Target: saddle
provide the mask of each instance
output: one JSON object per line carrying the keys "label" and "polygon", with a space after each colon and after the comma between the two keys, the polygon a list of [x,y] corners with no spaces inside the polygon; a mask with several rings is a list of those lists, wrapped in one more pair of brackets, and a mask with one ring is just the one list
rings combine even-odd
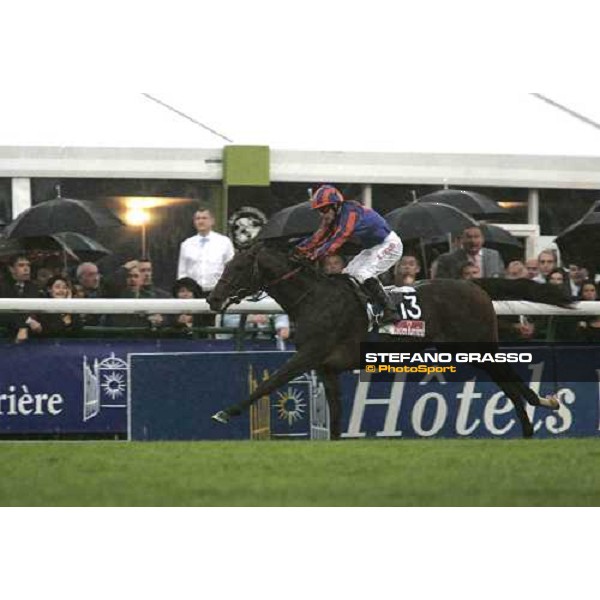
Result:
{"label": "saddle", "polygon": [[371,296],[363,287],[358,280],[350,275],[343,273],[336,273],[325,276],[328,278],[342,282],[346,287],[350,289],[367,314],[369,321],[369,331],[371,331],[376,323],[376,315],[371,300]]}
{"label": "saddle", "polygon": [[425,338],[425,322],[421,320],[422,312],[418,299],[417,291],[414,287],[404,286],[387,286],[383,288],[390,297],[397,310],[398,318],[395,322],[379,326],[378,321],[382,314],[381,308],[373,305],[370,294],[364,288],[358,280],[346,274],[332,274],[327,277],[339,279],[349,286],[366,311],[369,322],[368,330],[372,331],[377,327],[379,333],[396,336]]}
{"label": "saddle", "polygon": [[408,286],[386,286],[385,290],[395,306],[398,314],[398,320],[392,323],[387,323],[379,328],[379,333],[394,336],[425,338],[425,322],[422,318],[423,312],[419,302],[418,293],[416,288]]}
{"label": "saddle", "polygon": [[357,279],[356,279],[350,275],[342,273],[332,274],[326,276],[331,279],[336,279],[343,282],[351,289],[355,296],[366,309],[370,302],[370,296]]}

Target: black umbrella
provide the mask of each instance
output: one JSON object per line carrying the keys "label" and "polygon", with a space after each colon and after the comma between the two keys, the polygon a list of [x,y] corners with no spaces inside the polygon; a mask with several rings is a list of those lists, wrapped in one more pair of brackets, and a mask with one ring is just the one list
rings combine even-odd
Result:
{"label": "black umbrella", "polygon": [[45,236],[65,231],[78,233],[90,236],[96,235],[98,229],[109,227],[122,226],[123,224],[111,211],[93,202],[82,200],[63,198],[58,198],[32,207],[25,211],[6,227],[2,234],[9,238],[14,238],[38,236]]}
{"label": "black umbrella", "polygon": [[[484,237],[484,247],[497,250],[502,256],[505,263],[515,260],[520,260],[523,256],[523,242],[503,228],[495,225],[487,224],[478,224]],[[429,239],[425,245],[428,247],[439,247],[438,250],[444,252],[448,251],[448,235]]]}
{"label": "black umbrella", "polygon": [[273,214],[262,228],[257,237],[259,239],[266,239],[300,237],[311,234],[318,229],[320,221],[318,211],[310,209],[310,202],[306,201],[283,209]]}
{"label": "black umbrella", "polygon": [[502,208],[493,200],[481,193],[468,191],[444,189],[426,195],[419,198],[418,202],[430,203],[433,202],[446,204],[452,206],[477,219],[487,219],[499,217],[508,214],[507,210]]}
{"label": "black umbrella", "polygon": [[110,255],[111,251],[97,241],[85,235],[73,232],[60,232],[49,236],[54,239],[62,246],[63,250],[69,252],[77,257],[82,262],[95,262],[106,256]]}
{"label": "black umbrella", "polygon": [[597,201],[589,211],[578,221],[571,225],[556,237],[555,241],[561,252],[564,261],[571,262],[596,269],[600,268],[600,201]]}
{"label": "black umbrella", "polygon": [[484,247],[495,249],[500,253],[503,259],[506,264],[513,260],[522,260],[524,250],[522,241],[503,228],[495,225],[487,224],[481,224],[480,226],[485,240]]}
{"label": "black umbrella", "polygon": [[468,227],[477,226],[477,222],[468,215],[451,206],[439,203],[425,203],[413,202],[412,204],[396,209],[385,215],[385,219],[395,232],[400,236],[404,243],[419,242],[422,260],[426,276],[429,270],[425,267],[428,263],[426,248],[427,243],[434,243],[445,240],[449,250],[451,246],[451,237],[460,234]]}
{"label": "black umbrella", "polygon": [[430,240],[444,236],[457,235],[470,226],[477,226],[477,222],[468,215],[453,207],[439,203],[424,203],[416,202],[392,211],[385,215],[385,219],[395,232],[404,240]]}
{"label": "black umbrella", "polygon": [[20,252],[46,252],[53,253],[58,251],[79,262],[89,261],[94,262],[112,253],[97,241],[84,235],[72,232],[61,232],[47,236],[35,236],[10,239],[4,237],[0,238],[0,256],[10,256]]}

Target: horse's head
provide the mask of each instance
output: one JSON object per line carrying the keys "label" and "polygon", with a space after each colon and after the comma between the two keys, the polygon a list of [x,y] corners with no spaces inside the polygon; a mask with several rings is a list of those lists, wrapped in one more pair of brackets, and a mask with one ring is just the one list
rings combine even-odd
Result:
{"label": "horse's head", "polygon": [[226,263],[224,271],[219,280],[207,299],[211,310],[218,312],[222,310],[229,304],[240,302],[243,298],[258,292],[260,288],[257,270],[257,255],[259,251],[259,247],[255,245],[247,250],[237,253],[231,260]]}
{"label": "horse's head", "polygon": [[238,303],[244,298],[255,294],[264,289],[264,286],[277,277],[289,271],[289,260],[286,252],[268,245],[263,242],[257,242],[247,250],[238,253],[226,264],[223,274],[208,298],[208,302],[212,311],[219,312],[225,309],[228,305]]}

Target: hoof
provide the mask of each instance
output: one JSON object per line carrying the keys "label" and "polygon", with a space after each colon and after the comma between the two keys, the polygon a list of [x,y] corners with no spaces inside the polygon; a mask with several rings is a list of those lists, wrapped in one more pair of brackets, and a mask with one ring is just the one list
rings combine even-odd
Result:
{"label": "hoof", "polygon": [[552,394],[545,397],[540,397],[540,405],[552,410],[558,410],[560,407],[560,403],[556,394]]}
{"label": "hoof", "polygon": [[230,415],[225,411],[220,411],[211,416],[212,420],[220,423],[225,424],[229,423],[230,419]]}

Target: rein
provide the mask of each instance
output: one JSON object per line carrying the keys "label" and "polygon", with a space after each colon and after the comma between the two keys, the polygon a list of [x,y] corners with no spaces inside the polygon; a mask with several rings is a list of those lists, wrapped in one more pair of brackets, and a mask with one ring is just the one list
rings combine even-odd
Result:
{"label": "rein", "polygon": [[302,266],[299,266],[272,281],[265,284],[261,287],[268,288],[275,285],[281,282],[290,279],[296,275],[302,268]]}
{"label": "rein", "polygon": [[[299,266],[276,279],[262,286],[266,289],[284,281],[288,280],[292,278],[301,271],[303,267]],[[299,304],[308,296],[312,289],[308,289],[307,291],[302,294],[291,304],[290,308],[293,309]]]}
{"label": "rein", "polygon": [[[256,291],[252,292],[253,284],[259,275],[258,264],[258,259],[255,258],[252,268],[250,287],[238,289],[235,294],[231,296],[222,309],[222,313],[229,307],[240,302],[246,297],[250,295],[258,296],[260,292],[276,285],[284,281],[291,279],[299,273],[303,267],[302,265],[294,268],[271,281],[257,286]],[[296,300],[292,306],[295,306],[308,295],[308,291]],[[225,283],[230,284],[230,280],[224,279]]]}

